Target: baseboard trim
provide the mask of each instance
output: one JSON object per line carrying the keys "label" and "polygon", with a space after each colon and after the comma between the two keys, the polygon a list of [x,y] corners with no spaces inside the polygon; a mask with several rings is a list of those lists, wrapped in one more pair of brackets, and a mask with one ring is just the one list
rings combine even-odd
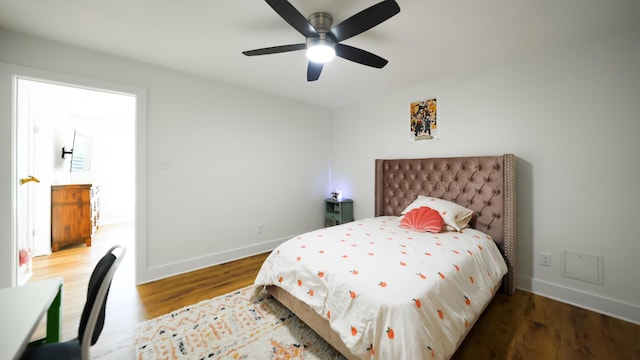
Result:
{"label": "baseboard trim", "polygon": [[536,279],[527,276],[517,275],[517,288],[526,291],[562,302],[626,321],[640,325],[640,306],[626,303],[617,300],[586,292],[576,289],[563,286],[553,283]]}
{"label": "baseboard trim", "polygon": [[283,242],[291,238],[290,237],[277,239],[266,242],[207,255],[202,257],[192,258],[186,260],[148,268],[144,272],[144,274],[139,274],[139,278],[138,285],[193,271],[224,263],[259,254],[271,251]]}

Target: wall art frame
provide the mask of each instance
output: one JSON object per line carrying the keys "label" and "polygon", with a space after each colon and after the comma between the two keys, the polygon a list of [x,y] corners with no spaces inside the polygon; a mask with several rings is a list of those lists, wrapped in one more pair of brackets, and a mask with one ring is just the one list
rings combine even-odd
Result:
{"label": "wall art frame", "polygon": [[437,101],[436,97],[432,97],[417,101],[410,102],[410,142],[416,142],[434,140],[439,140],[439,124],[437,114]]}

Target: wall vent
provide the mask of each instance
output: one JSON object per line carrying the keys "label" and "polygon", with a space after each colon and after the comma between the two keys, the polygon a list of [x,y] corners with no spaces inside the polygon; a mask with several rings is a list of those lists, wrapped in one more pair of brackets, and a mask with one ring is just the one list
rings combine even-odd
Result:
{"label": "wall vent", "polygon": [[575,279],[600,285],[604,285],[604,256],[596,256],[567,251],[563,251],[563,257],[562,276]]}

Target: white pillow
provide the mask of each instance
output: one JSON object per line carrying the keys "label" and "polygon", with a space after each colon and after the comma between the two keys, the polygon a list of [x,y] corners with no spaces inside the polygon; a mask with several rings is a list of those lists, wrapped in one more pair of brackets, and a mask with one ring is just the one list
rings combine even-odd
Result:
{"label": "white pillow", "polygon": [[473,211],[462,206],[446,200],[420,195],[402,211],[403,215],[416,208],[426,206],[438,211],[447,226],[457,231],[459,231],[466,227],[473,216]]}

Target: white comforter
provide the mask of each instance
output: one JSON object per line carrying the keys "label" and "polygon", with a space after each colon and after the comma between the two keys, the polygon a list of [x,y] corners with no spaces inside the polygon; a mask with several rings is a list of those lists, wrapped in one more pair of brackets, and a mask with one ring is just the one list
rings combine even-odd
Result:
{"label": "white comforter", "polygon": [[255,285],[277,285],[310,306],[319,314],[327,319],[353,354],[365,359],[446,359],[452,355],[467,330],[491,298],[507,269],[506,265],[497,247],[488,235],[473,229],[465,229],[461,232],[421,233],[398,227],[401,217],[377,217],[305,233],[283,243],[268,256],[255,281]]}

